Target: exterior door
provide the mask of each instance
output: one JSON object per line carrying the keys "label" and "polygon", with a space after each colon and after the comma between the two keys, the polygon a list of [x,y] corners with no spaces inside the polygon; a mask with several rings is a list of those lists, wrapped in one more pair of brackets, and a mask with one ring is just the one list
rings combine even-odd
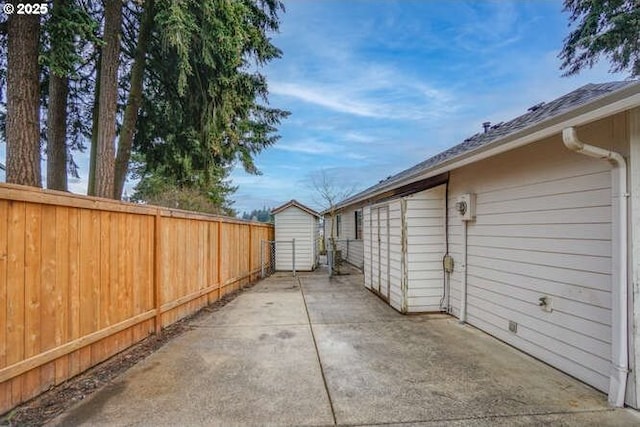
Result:
{"label": "exterior door", "polygon": [[388,301],[390,292],[389,267],[389,218],[389,210],[386,206],[378,209],[378,258],[379,266],[378,270],[379,276],[378,280],[379,286],[378,290],[381,296]]}
{"label": "exterior door", "polygon": [[389,246],[390,242],[389,235],[389,210],[387,206],[372,208],[370,215],[371,225],[370,229],[371,277],[371,289],[388,301],[390,292],[389,263]]}

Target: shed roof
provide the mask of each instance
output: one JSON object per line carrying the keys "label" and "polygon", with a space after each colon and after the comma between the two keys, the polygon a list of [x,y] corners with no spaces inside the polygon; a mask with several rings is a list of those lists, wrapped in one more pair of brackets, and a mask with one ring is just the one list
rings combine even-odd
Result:
{"label": "shed roof", "polygon": [[273,209],[271,213],[275,215],[281,212],[290,207],[296,207],[314,216],[318,217],[322,216],[319,213],[312,209],[293,199],[280,206]]}
{"label": "shed roof", "polygon": [[636,95],[640,92],[640,80],[630,80],[597,84],[587,84],[550,102],[537,104],[529,108],[526,113],[512,120],[495,124],[489,127],[486,132],[477,133],[467,138],[462,142],[411,167],[385,179],[374,185],[342,201],[336,205],[337,209],[365,201],[379,194],[384,193],[426,176],[431,172],[460,158],[469,156],[482,149],[499,145],[511,139],[515,136],[521,137],[557,120],[562,117],[570,115],[590,106],[594,109],[601,106],[603,100],[610,98],[612,103],[622,97]]}

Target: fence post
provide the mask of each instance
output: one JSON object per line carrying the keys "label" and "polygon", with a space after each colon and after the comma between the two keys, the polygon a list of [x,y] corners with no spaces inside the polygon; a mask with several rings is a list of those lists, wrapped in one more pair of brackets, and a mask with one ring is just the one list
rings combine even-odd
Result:
{"label": "fence post", "polygon": [[296,238],[292,239],[292,253],[293,271],[293,276],[297,275],[296,274],[295,261],[295,239]]}
{"label": "fence post", "polygon": [[261,273],[261,279],[264,279],[265,275],[264,258],[264,241],[262,238],[260,241],[260,253]]}
{"label": "fence post", "polygon": [[160,209],[157,208],[154,223],[154,254],[153,258],[154,266],[154,306],[156,312],[155,317],[155,332],[160,333],[162,326],[162,318],[161,307],[162,303],[161,292],[161,277],[162,269],[161,256],[162,252],[161,237],[161,214]]}
{"label": "fence post", "polygon": [[253,257],[252,234],[252,230],[253,226],[250,222],[249,227],[249,283],[253,282]]}
{"label": "fence post", "polygon": [[217,258],[216,262],[217,268],[217,273],[218,291],[217,300],[220,300],[222,295],[222,280],[221,267],[222,251],[221,244],[222,220],[218,220],[217,227]]}

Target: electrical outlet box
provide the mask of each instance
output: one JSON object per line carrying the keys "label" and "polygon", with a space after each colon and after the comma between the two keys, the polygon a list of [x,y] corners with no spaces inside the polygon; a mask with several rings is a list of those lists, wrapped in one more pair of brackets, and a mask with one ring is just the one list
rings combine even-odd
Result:
{"label": "electrical outlet box", "polygon": [[458,212],[462,221],[469,221],[475,219],[476,213],[476,195],[471,193],[466,193],[468,194],[463,194],[457,197],[455,207]]}
{"label": "electrical outlet box", "polygon": [[513,333],[517,333],[517,328],[518,324],[514,321],[509,321],[508,327],[509,331]]}

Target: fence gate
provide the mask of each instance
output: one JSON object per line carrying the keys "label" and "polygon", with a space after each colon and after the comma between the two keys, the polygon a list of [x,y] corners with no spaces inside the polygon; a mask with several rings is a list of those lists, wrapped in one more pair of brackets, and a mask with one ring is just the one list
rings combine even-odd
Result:
{"label": "fence gate", "polygon": [[294,276],[296,275],[295,239],[290,240],[262,240],[260,253],[261,259],[261,278],[267,277],[277,271],[291,271]]}

